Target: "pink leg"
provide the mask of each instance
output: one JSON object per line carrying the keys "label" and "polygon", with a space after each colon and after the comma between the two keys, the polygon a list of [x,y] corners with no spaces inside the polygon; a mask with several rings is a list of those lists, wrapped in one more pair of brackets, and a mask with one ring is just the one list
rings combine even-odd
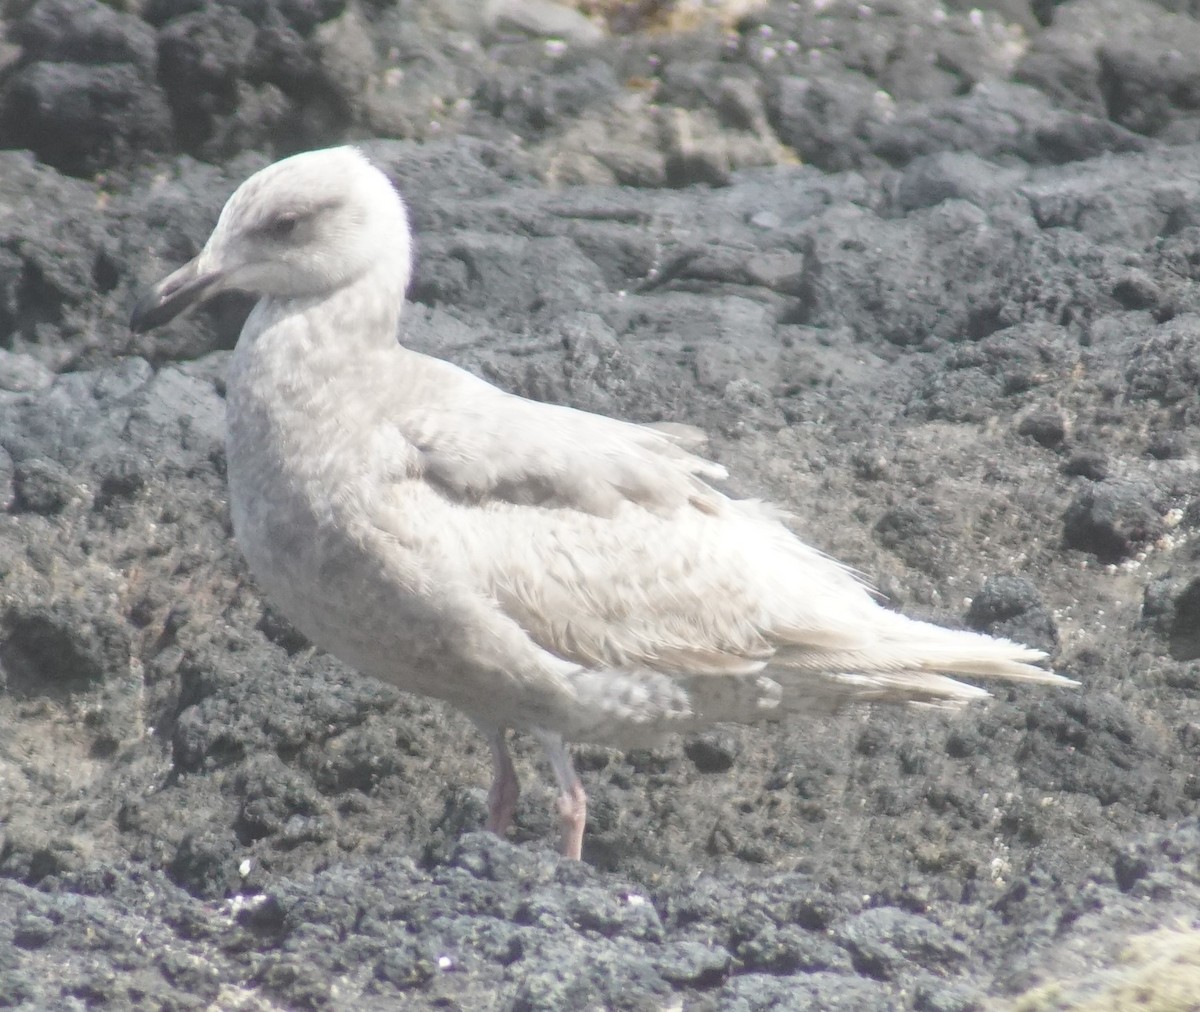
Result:
{"label": "pink leg", "polygon": [[519,783],[506,742],[506,728],[485,730],[492,754],[493,766],[493,778],[488,794],[488,815],[486,829],[502,837],[511,827],[519,794]]}
{"label": "pink leg", "polygon": [[587,801],[586,793],[574,769],[569,753],[559,735],[546,732],[537,732],[537,736],[542,743],[553,770],[561,792],[556,802],[560,822],[561,852],[568,859],[581,860],[582,842],[586,823]]}
{"label": "pink leg", "polygon": [[557,800],[557,806],[560,818],[561,844],[561,853],[566,857],[573,860],[581,860],[582,844],[586,822],[587,800],[586,794],[581,782],[576,778],[573,784],[562,793]]}

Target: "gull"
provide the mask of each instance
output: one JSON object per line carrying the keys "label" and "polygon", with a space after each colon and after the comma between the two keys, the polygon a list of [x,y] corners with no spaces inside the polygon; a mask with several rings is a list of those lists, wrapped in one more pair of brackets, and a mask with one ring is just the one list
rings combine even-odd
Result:
{"label": "gull", "polygon": [[385,174],[352,146],[294,154],[254,174],[235,189],[200,254],[150,289],[133,312],[132,330],[148,331],[223,290],[258,295],[232,354],[227,383],[227,467],[233,532],[265,596],[313,643],[368,676],[447,702],[468,714],[488,738],[493,766],[486,827],[502,835],[512,823],[519,787],[507,743],[509,730],[531,733],[541,742],[557,782],[562,854],[581,858],[587,798],[567,750],[567,741],[630,747],[720,722],[759,722],[809,714],[854,701],[959,706],[989,694],[950,675],[1064,686],[1077,684],[1040,666],[1044,653],[1011,642],[909,619],[884,607],[851,571],[794,536],[781,509],[719,491],[725,468],[701,456],[702,436],[688,425],[642,425],[512,395],[447,362],[406,349],[397,337],[411,268],[411,239],[405,205]]}

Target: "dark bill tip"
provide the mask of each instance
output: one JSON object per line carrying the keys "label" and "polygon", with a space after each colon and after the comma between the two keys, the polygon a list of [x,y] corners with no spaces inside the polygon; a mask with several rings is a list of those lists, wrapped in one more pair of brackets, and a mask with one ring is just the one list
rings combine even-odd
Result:
{"label": "dark bill tip", "polygon": [[130,327],[133,332],[141,333],[166,324],[192,305],[202,301],[210,294],[218,278],[217,274],[202,274],[198,272],[197,261],[193,260],[154,286],[139,300],[132,313]]}

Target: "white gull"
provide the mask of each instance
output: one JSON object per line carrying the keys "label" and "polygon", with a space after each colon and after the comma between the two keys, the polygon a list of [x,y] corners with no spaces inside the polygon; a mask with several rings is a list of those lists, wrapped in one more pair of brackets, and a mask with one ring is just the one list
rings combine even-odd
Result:
{"label": "white gull", "polygon": [[1010,642],[915,621],[883,608],[846,568],[795,538],[771,505],[729,498],[712,486],[725,469],[692,453],[701,441],[687,426],[645,426],[509,395],[453,365],[406,349],[396,339],[412,263],[406,208],[386,177],[355,149],[344,147],[295,155],[261,170],[236,189],[200,255],[150,290],[134,312],[133,329],[153,328],[218,291],[238,289],[260,296],[239,337],[228,377],[228,478],[235,535],[266,596],[314,643],[368,675],[460,707],[485,731],[494,757],[487,827],[502,834],[511,823],[519,789],[506,742],[508,729],[532,732],[542,742],[558,782],[563,854],[580,857],[587,802],[564,741],[633,745],[718,722],[775,719],[855,700],[958,705],[988,694],[947,674],[1061,685],[1075,684],[1036,665],[1044,654]]}

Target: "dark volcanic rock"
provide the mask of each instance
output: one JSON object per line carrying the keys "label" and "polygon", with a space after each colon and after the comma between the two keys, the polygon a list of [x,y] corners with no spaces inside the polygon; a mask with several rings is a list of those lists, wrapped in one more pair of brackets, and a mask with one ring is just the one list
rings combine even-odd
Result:
{"label": "dark volcanic rock", "polygon": [[1153,506],[1153,487],[1140,483],[1106,481],[1082,489],[1068,508],[1064,518],[1065,540],[1070,546],[1096,555],[1101,561],[1114,562],[1128,558],[1136,551],[1161,536],[1165,529],[1160,511]]}
{"label": "dark volcanic rock", "polygon": [[165,151],[170,142],[170,119],[165,101],[153,83],[155,64],[153,33],[143,21],[92,0],[38,0],[13,27],[11,37],[20,48],[19,66],[0,86],[0,141],[7,147],[28,147],[41,159],[68,174],[86,176],[111,167],[126,167],[149,150]]}
{"label": "dark volcanic rock", "polygon": [[969,626],[987,634],[1012,640],[1051,652],[1058,646],[1059,636],[1053,617],[1047,609],[1036,588],[1029,580],[1017,576],[1000,575],[989,577],[978,594],[974,596],[964,619]]}

